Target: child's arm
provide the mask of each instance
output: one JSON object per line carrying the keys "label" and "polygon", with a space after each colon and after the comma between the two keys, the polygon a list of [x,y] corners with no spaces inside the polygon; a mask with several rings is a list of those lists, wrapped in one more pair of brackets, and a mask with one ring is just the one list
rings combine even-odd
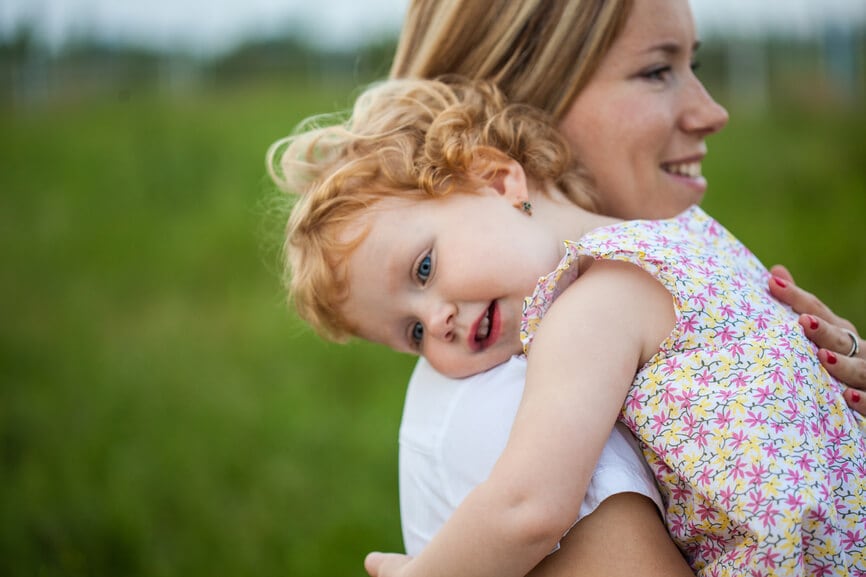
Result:
{"label": "child's arm", "polygon": [[529,357],[526,389],[509,441],[488,480],[473,491],[423,552],[409,563],[391,565],[396,571],[389,572],[387,563],[378,577],[407,576],[523,576],[548,554],[574,522],[598,456],[612,428],[637,368],[652,356],[674,326],[671,295],[649,275],[629,264],[599,261],[561,295],[551,307],[538,330]]}

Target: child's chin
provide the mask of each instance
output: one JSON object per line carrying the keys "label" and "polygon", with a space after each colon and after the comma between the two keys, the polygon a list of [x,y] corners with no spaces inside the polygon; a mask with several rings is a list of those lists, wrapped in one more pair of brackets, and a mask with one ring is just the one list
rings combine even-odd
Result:
{"label": "child's chin", "polygon": [[464,378],[484,372],[506,362],[515,354],[519,354],[519,351],[513,353],[505,350],[500,350],[495,352],[489,351],[474,354],[459,365],[451,364],[448,366],[439,366],[435,363],[430,361],[431,366],[441,374],[447,377],[457,379]]}

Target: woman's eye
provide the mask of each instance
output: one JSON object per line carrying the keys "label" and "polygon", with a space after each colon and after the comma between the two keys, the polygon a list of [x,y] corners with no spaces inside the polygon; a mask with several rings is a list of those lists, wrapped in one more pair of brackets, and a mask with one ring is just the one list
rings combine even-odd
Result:
{"label": "woman's eye", "polygon": [[649,80],[658,81],[665,80],[668,75],[670,74],[671,70],[671,66],[662,66],[660,67],[651,69],[642,74],[643,77]]}
{"label": "woman's eye", "polygon": [[427,253],[419,264],[416,273],[417,278],[424,284],[428,280],[430,275],[432,271],[432,261],[431,256]]}
{"label": "woman's eye", "polygon": [[423,335],[424,331],[423,326],[420,322],[416,322],[412,328],[412,332],[411,336],[412,340],[416,345],[420,345],[423,339]]}

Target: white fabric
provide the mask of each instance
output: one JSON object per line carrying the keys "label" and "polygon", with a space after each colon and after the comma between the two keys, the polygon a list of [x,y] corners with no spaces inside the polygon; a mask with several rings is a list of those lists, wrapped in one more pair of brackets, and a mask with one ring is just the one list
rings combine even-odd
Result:
{"label": "white fabric", "polygon": [[[526,365],[525,357],[520,355],[491,370],[465,379],[455,380],[441,376],[423,359],[418,362],[409,384],[400,431],[399,475],[400,503],[404,542],[408,554],[417,555],[439,529],[463,499],[476,485],[485,480],[505,446],[524,388]],[[632,492],[647,496],[663,511],[661,499],[652,475],[633,437],[623,425],[617,423],[602,453],[581,508],[579,518],[589,515],[603,501],[614,494]]]}

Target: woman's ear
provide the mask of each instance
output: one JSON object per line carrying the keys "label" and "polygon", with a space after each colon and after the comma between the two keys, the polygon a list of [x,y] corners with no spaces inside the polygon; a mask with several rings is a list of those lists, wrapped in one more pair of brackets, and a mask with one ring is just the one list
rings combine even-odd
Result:
{"label": "woman's ear", "polygon": [[521,165],[509,157],[503,158],[486,158],[475,163],[472,171],[485,183],[487,188],[491,189],[512,205],[517,206],[529,200],[529,194],[526,175]]}

